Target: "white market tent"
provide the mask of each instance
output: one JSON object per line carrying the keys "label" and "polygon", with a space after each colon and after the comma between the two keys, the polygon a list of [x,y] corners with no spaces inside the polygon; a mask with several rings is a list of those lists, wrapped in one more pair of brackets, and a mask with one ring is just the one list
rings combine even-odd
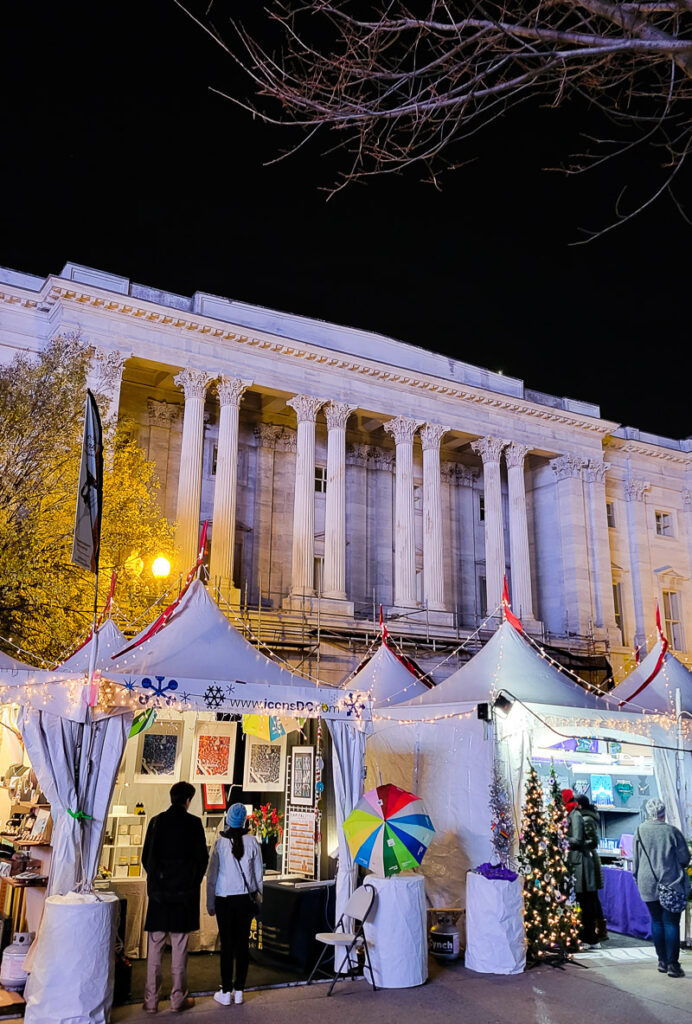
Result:
{"label": "white market tent", "polygon": [[21,670],[31,671],[32,667],[0,651],[0,669]]}
{"label": "white market tent", "polygon": [[434,688],[410,702],[414,707],[463,702],[478,703],[491,701],[501,691],[523,702],[579,707],[602,708],[604,699],[596,691],[588,692],[547,657],[542,656],[509,622],[504,621],[485,646],[456,672]]}
{"label": "white market tent", "polygon": [[611,696],[620,703],[632,698],[632,704],[623,704],[623,710],[635,712],[641,710],[663,714],[676,715],[675,693],[679,688],[681,700],[681,710],[692,714],[692,672],[675,657],[670,650],[666,650],[659,671],[649,683],[637,693],[641,686],[652,674],[655,670],[661,654],[662,642],[660,638],[650,652],[634,670],[611,691]]}
{"label": "white market tent", "polygon": [[429,687],[416,676],[405,660],[399,657],[383,639],[376,652],[356,674],[350,677],[341,685],[345,691],[358,691],[376,707],[393,706],[428,692]]}
{"label": "white market tent", "polygon": [[[531,712],[533,708],[540,717],[551,711],[570,715],[580,722],[614,717],[609,704],[568,677],[553,660],[543,656],[510,623],[504,622],[484,647],[459,670],[426,694],[387,710],[373,710],[373,731],[365,751],[369,779],[394,783],[421,796],[437,830],[421,868],[426,877],[427,894],[433,905],[465,905],[465,872],[492,857],[488,789],[494,757],[499,754],[512,781],[516,806],[523,800],[523,777],[533,741],[533,724],[541,725]],[[510,725],[489,724],[477,718],[478,703],[491,703],[500,691],[523,702],[515,704],[507,721]]]}
{"label": "white market tent", "polygon": [[[265,656],[250,643],[234,628],[211,598],[201,580],[195,580],[185,593],[164,627],[142,643],[125,652],[111,658],[107,674],[147,675],[204,680],[207,686],[210,680],[234,681],[288,687],[315,687],[312,682]],[[136,644],[148,631],[149,626],[136,636],[129,646]]]}
{"label": "white market tent", "polygon": [[[100,670],[110,667],[113,655],[126,646],[127,641],[124,635],[117,627],[109,617],[97,631],[97,643],[95,667]],[[85,673],[89,671],[91,651],[96,640],[92,635],[88,640],[63,662],[59,666],[60,671],[67,671],[77,673]]]}

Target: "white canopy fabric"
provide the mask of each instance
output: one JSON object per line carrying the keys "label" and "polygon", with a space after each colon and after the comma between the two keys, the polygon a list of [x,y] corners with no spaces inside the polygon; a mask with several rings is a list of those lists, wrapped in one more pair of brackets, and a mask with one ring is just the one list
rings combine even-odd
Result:
{"label": "white canopy fabric", "polygon": [[[19,725],[30,760],[40,785],[50,804],[54,823],[52,840],[53,852],[47,895],[68,893],[81,885],[88,889],[96,874],[103,831],[117,775],[132,721],[132,713],[117,714],[81,724],[45,711],[24,707],[20,711]],[[82,819],[75,817],[80,812],[89,816]]]}
{"label": "white canopy fabric", "polygon": [[0,668],[3,669],[26,670],[31,672],[32,666],[22,662],[0,651]]}
{"label": "white canopy fabric", "polygon": [[374,707],[394,706],[422,694],[427,693],[429,688],[420,680],[412,672],[387,644],[384,640],[376,652],[362,669],[344,683],[341,688],[351,691],[358,691],[366,695],[366,699],[370,700]]}
{"label": "white canopy fabric", "polygon": [[430,691],[406,703],[407,707],[447,704],[491,702],[500,691],[525,703],[554,704],[571,707],[603,708],[607,701],[595,692],[589,692],[542,656],[510,623],[505,621],[483,648],[456,672]]}
{"label": "white canopy fabric", "polygon": [[[236,680],[240,682],[306,687],[315,687],[312,682],[269,659],[254,647],[233,627],[210,597],[201,581],[195,580],[163,628],[134,649],[111,659],[106,672],[120,674],[155,674],[156,676],[213,680]],[[145,628],[132,643],[146,634]]]}
{"label": "white canopy fabric", "polygon": [[635,712],[640,710],[675,715],[675,691],[679,688],[681,695],[681,710],[692,713],[692,673],[668,649],[665,654],[662,665],[657,675],[641,692],[633,696],[639,688],[655,669],[661,652],[661,641],[659,640],[648,654],[636,668],[611,691],[612,698],[617,702],[633,697],[632,703],[624,705],[622,710]]}
{"label": "white canopy fabric", "polygon": [[110,618],[106,620],[97,632],[97,637],[93,637],[73,654],[60,664],[60,670],[78,673],[87,673],[89,669],[91,650],[97,638],[96,660],[95,665],[97,669],[103,670],[111,667],[113,656],[127,645],[127,639]]}

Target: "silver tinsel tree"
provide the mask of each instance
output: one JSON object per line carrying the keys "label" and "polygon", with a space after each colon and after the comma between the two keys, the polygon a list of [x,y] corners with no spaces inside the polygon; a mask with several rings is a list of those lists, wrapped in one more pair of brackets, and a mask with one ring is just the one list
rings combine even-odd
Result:
{"label": "silver tinsel tree", "polygon": [[498,861],[509,868],[512,857],[515,831],[513,817],[513,810],[504,774],[497,760],[494,760],[492,778],[489,786],[490,800],[492,842]]}

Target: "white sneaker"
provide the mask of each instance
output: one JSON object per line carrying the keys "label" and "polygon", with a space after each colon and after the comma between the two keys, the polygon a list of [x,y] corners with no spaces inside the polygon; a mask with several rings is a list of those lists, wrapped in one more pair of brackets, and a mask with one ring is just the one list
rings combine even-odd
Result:
{"label": "white sneaker", "polygon": [[234,990],[234,1004],[242,1004],[244,1000],[243,995],[243,990]]}
{"label": "white sneaker", "polygon": [[231,1004],[232,992],[226,992],[220,989],[215,993],[214,992],[213,999],[218,1003],[222,1005],[227,1006]]}

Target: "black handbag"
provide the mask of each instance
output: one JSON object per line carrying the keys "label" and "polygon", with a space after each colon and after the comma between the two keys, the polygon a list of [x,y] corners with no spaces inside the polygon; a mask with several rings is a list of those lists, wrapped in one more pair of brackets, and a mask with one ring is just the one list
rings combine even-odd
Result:
{"label": "black handbag", "polygon": [[657,884],[657,893],[658,901],[662,908],[672,913],[681,913],[685,908],[688,901],[684,890],[680,890],[659,882],[653,868],[648,852],[641,841],[641,837],[638,835],[637,840],[641,848],[645,854],[652,874]]}
{"label": "black handbag", "polygon": [[242,876],[245,888],[253,905],[256,917],[259,917],[262,906],[262,893],[258,890],[250,891],[240,860],[238,860],[237,863]]}

